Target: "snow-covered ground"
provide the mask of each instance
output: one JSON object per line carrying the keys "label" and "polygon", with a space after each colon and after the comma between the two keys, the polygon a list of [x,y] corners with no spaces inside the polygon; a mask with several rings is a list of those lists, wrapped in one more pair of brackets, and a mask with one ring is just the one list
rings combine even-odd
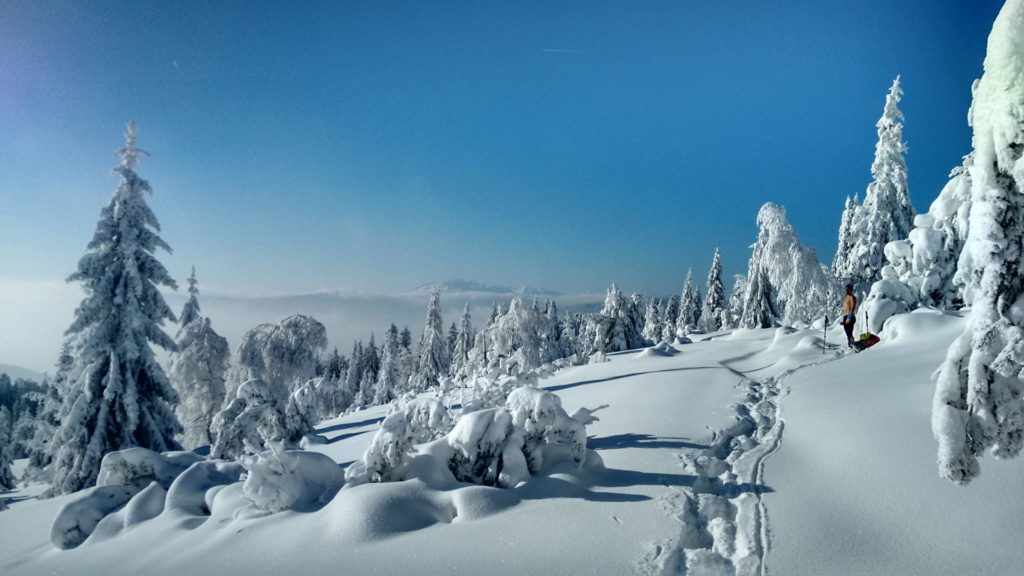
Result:
{"label": "snow-covered ground", "polygon": [[[3,575],[138,573],[200,576],[209,574],[683,574],[728,573],[729,565],[746,574],[1015,574],[1024,563],[1024,460],[983,462],[983,475],[965,489],[938,479],[930,423],[933,372],[964,323],[962,317],[923,311],[893,318],[880,345],[856,356],[821,347],[821,331],[761,330],[722,334],[667,350],[653,349],[610,356],[610,362],[561,370],[539,385],[558,394],[566,411],[609,404],[587,428],[589,454],[581,470],[562,462],[514,489],[438,483],[429,478],[345,488],[323,507],[313,512],[284,512],[262,517],[196,516],[173,510],[64,552],[50,544],[50,526],[59,508],[77,495],[41,500],[30,498],[43,488],[33,485],[5,495],[11,507],[0,513],[0,571]],[[345,466],[361,457],[386,410],[375,408],[323,423],[319,429],[330,443],[310,447]],[[838,344],[841,331],[832,330],[827,341]]]}

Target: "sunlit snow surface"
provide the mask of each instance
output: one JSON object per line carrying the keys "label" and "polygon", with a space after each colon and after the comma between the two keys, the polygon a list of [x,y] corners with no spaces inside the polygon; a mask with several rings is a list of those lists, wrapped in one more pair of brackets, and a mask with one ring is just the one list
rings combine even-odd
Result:
{"label": "sunlit snow surface", "polygon": [[[427,474],[405,482],[348,487],[315,512],[197,516],[172,509],[105,538],[94,537],[73,550],[59,551],[50,542],[50,527],[59,508],[77,495],[40,501],[31,498],[44,487],[34,485],[4,495],[11,507],[0,513],[0,572],[4,574],[311,574],[645,574],[712,573],[833,574],[1010,574],[1024,564],[1019,538],[1024,531],[1024,460],[988,462],[981,477],[965,489],[938,479],[929,424],[934,372],[951,340],[964,328],[961,317],[924,311],[891,319],[881,344],[857,356],[821,346],[821,331],[762,330],[716,335],[708,341],[613,355],[607,363],[565,369],[539,384],[559,395],[567,412],[609,404],[587,428],[589,455],[582,469],[563,462],[511,490],[444,482]],[[320,431],[330,442],[309,447],[345,466],[361,457],[385,411],[376,407],[321,424]],[[216,497],[242,502],[240,485],[232,485]],[[841,330],[831,330],[826,341],[834,346],[842,340]]]}

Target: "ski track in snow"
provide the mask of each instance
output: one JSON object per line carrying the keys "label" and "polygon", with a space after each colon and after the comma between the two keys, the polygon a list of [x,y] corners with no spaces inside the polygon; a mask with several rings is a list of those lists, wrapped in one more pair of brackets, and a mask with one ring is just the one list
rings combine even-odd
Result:
{"label": "ski track in snow", "polygon": [[761,496],[772,490],[764,484],[766,460],[781,447],[785,425],[778,402],[790,392],[782,383],[785,378],[799,370],[844,358],[845,354],[838,352],[821,361],[799,366],[760,381],[747,377],[755,370],[745,373],[733,368],[729,360],[720,363],[744,379],[737,385],[746,388],[746,400],[733,406],[735,413],[733,422],[724,429],[713,431],[707,449],[689,449],[675,455],[683,469],[697,477],[692,486],[684,488],[670,488],[659,500],[663,512],[680,523],[680,535],[650,544],[643,558],[638,562],[636,572],[642,576],[769,576],[766,559],[771,543],[767,509]]}

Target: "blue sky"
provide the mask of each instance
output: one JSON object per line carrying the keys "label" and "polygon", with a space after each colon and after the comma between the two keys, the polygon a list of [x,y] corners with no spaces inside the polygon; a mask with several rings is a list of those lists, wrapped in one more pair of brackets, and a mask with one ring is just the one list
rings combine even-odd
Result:
{"label": "blue sky", "polygon": [[918,210],[925,210],[971,145],[966,119],[972,79],[981,76],[986,37],[1001,3],[993,0],[852,1],[519,2],[61,2],[0,0],[0,280],[61,280],[72,271],[116,182],[109,172],[127,120],[138,123],[141,147],[153,154],[138,170],[154,187],[152,202],[175,254],[162,258],[181,284],[195,263],[203,289],[223,292],[276,293],[331,289],[367,292],[401,292],[428,281],[462,277],[496,284],[537,286],[566,292],[599,291],[615,280],[628,291],[664,294],[678,291],[689,266],[703,279],[715,246],[721,246],[727,273],[744,271],[758,206],[769,200],[784,204],[800,236],[830,261],[844,197],[865,190],[886,90],[898,73],[903,79],[911,193]]}

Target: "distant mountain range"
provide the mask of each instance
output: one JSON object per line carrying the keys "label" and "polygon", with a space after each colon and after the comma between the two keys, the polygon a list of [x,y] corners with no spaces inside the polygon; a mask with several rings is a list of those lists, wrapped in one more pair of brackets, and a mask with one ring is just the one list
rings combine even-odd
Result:
{"label": "distant mountain range", "polygon": [[36,381],[37,383],[42,381],[44,375],[38,372],[20,366],[5,364],[0,364],[0,374],[7,374],[12,382],[20,379]]}
{"label": "distant mountain range", "polygon": [[516,288],[487,284],[471,280],[457,279],[441,282],[436,282],[424,284],[416,288],[414,292],[430,292],[436,287],[440,288],[442,292],[455,293],[488,294],[514,296],[547,297],[554,298],[560,296],[560,293],[552,290],[540,289],[527,286]]}

